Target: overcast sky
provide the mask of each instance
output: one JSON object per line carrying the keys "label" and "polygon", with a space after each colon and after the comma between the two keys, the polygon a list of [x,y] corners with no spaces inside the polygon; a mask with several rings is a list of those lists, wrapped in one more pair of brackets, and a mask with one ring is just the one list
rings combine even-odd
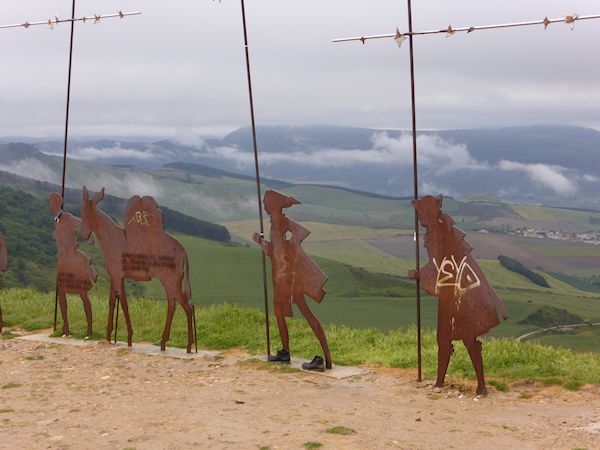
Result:
{"label": "overcast sky", "polygon": [[[177,129],[190,129],[197,133],[220,133],[248,124],[248,104],[239,0],[168,0],[77,0],[77,15],[142,10],[142,16],[77,25],[73,78],[71,131],[73,135],[174,135]],[[406,2],[394,0],[246,0],[258,124],[328,124],[401,129],[410,128],[408,45],[399,50],[393,41],[333,44],[331,38],[407,30]],[[430,129],[489,127],[546,123],[590,126],[600,129],[600,20],[577,23],[573,32],[564,24],[507,30],[484,31],[447,37],[440,35],[415,38],[419,127]],[[1,30],[2,68],[0,75],[0,135],[55,136],[61,135],[65,104],[69,25],[64,23],[52,31],[44,27]],[[600,3],[582,0],[479,1],[475,0],[414,0],[414,29],[453,27],[561,17],[570,13],[589,14],[600,13]],[[70,16],[71,0],[0,0],[0,20],[2,24]]]}

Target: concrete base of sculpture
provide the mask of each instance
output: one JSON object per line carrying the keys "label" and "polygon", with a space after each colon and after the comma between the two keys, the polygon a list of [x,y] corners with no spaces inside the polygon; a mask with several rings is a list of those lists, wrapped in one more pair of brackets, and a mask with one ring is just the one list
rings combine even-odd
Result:
{"label": "concrete base of sculpture", "polygon": [[[290,365],[285,365],[285,366],[300,370],[306,373],[310,373],[336,379],[344,379],[359,376],[369,375],[372,372],[368,369],[352,366],[341,366],[333,364],[332,369],[328,369],[323,372],[311,371],[302,370],[302,364],[311,361],[292,357]],[[272,366],[276,366],[283,363],[271,362]],[[260,359],[267,362],[266,356]]]}
{"label": "concrete base of sculpture", "polygon": [[40,342],[51,343],[64,345],[83,346],[111,345],[117,348],[129,349],[131,352],[144,354],[150,356],[157,356],[182,359],[201,359],[209,361],[216,361],[224,358],[220,353],[198,349],[198,353],[194,353],[188,354],[185,349],[167,347],[166,351],[160,351],[160,346],[144,343],[133,343],[132,347],[128,347],[127,342],[123,342],[119,341],[115,344],[110,344],[105,341],[84,340],[64,337],[52,337],[47,333],[41,333],[37,334],[25,335],[16,339]]}

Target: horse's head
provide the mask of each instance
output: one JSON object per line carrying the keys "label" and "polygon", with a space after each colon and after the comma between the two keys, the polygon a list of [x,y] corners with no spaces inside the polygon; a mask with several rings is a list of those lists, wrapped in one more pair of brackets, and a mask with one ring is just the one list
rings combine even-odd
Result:
{"label": "horse's head", "polygon": [[100,192],[96,192],[90,200],[87,188],[83,185],[83,198],[81,208],[81,224],[80,235],[85,240],[89,239],[92,231],[96,230],[98,222],[98,211],[97,204],[104,199],[104,187]]}

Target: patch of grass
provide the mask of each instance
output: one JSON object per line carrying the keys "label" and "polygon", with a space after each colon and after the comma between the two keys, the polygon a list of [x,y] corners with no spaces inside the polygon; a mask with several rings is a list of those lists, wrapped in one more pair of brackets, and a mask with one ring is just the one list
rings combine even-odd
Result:
{"label": "patch of grass", "polygon": [[5,413],[15,412],[14,411],[14,409],[10,408],[0,408],[0,414]]}
{"label": "patch of grass", "polygon": [[506,392],[508,389],[508,387],[506,383],[496,380],[491,380],[487,382],[489,383],[488,384],[492,386],[498,391],[502,392]]}
{"label": "patch of grass", "polygon": [[22,386],[21,384],[17,383],[12,383],[12,382],[1,386],[1,389],[5,389],[18,388]]}
{"label": "patch of grass", "polygon": [[2,339],[6,340],[13,339],[21,335],[13,333],[10,331],[3,331],[1,335]]}
{"label": "patch of grass", "polygon": [[563,384],[563,388],[570,391],[578,391],[585,384],[580,381],[575,380],[571,380],[569,381],[568,381]]}
{"label": "patch of grass", "polygon": [[530,399],[532,398],[532,394],[528,392],[522,392],[519,397],[521,399]]}
{"label": "patch of grass", "polygon": [[566,309],[558,308],[548,305],[544,305],[528,316],[524,319],[518,322],[519,324],[536,326],[537,327],[544,328],[562,325],[577,324],[583,323],[585,321],[579,316],[571,313]]}
{"label": "patch of grass", "polygon": [[[513,339],[494,339],[484,341],[483,352],[487,375],[490,379],[515,380],[530,379],[542,382],[551,378],[593,384],[600,384],[600,353],[575,352],[532,342],[518,342]],[[386,330],[329,325],[326,329],[330,349],[335,363],[342,365],[366,365],[412,369],[417,367],[417,328]],[[264,353],[264,315],[259,309],[247,308],[229,304],[220,304],[205,307],[197,306],[196,311],[198,323],[198,344],[200,348],[219,349],[240,348],[257,356]],[[34,330],[52,327],[54,294],[42,294],[34,290],[8,289],[1,294],[3,313],[17,326]],[[166,313],[165,302],[134,298],[129,298],[129,308],[134,330],[134,342],[158,342],[162,334]],[[309,358],[321,352],[319,344],[307,323],[301,319],[288,321],[293,356]],[[450,379],[474,379],[475,375],[468,353],[461,343],[456,343],[448,372]],[[434,378],[437,370],[437,346],[435,332],[424,327],[422,334],[423,376]],[[187,328],[182,311],[177,309],[173,321],[169,346],[184,347],[187,340]],[[108,311],[106,297],[91,296],[95,330],[103,330]],[[69,303],[69,319],[72,330],[85,330],[85,317],[80,300]],[[279,341],[276,324],[274,319],[271,324],[273,342]],[[120,323],[118,339],[122,341],[127,337],[125,327]],[[361,299],[364,307],[363,314],[372,311],[367,299]],[[390,303],[401,304],[404,300],[396,299]],[[263,364],[268,367],[272,366],[257,360],[256,364]],[[436,310],[431,307],[433,319]],[[528,305],[522,301],[515,304]],[[344,308],[344,303],[335,307]],[[285,367],[282,371],[293,370]]]}
{"label": "patch of grass", "polygon": [[545,378],[540,381],[546,386],[561,385],[564,383],[564,380],[560,378],[554,377],[548,377],[550,378]]}
{"label": "patch of grass", "polygon": [[303,443],[303,447],[307,449],[314,449],[319,448],[323,446],[320,442],[310,441]]}
{"label": "patch of grass", "polygon": [[354,434],[357,432],[355,430],[342,426],[335,426],[337,427],[333,427],[326,430],[326,433],[344,435],[349,435]]}
{"label": "patch of grass", "polygon": [[30,355],[23,358],[26,360],[36,361],[43,360],[44,358],[44,356],[40,355]]}

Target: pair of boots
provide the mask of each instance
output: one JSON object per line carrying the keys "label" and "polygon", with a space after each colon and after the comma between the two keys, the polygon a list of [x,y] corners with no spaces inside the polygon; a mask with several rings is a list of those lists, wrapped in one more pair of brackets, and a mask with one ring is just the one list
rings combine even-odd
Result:
{"label": "pair of boots", "polygon": [[[302,364],[302,369],[312,371],[324,372],[325,368],[324,361],[321,356],[315,356],[311,362],[305,363]],[[280,362],[284,363],[289,364],[291,359],[289,350],[285,349],[280,349],[276,355],[268,355],[268,362]]]}

